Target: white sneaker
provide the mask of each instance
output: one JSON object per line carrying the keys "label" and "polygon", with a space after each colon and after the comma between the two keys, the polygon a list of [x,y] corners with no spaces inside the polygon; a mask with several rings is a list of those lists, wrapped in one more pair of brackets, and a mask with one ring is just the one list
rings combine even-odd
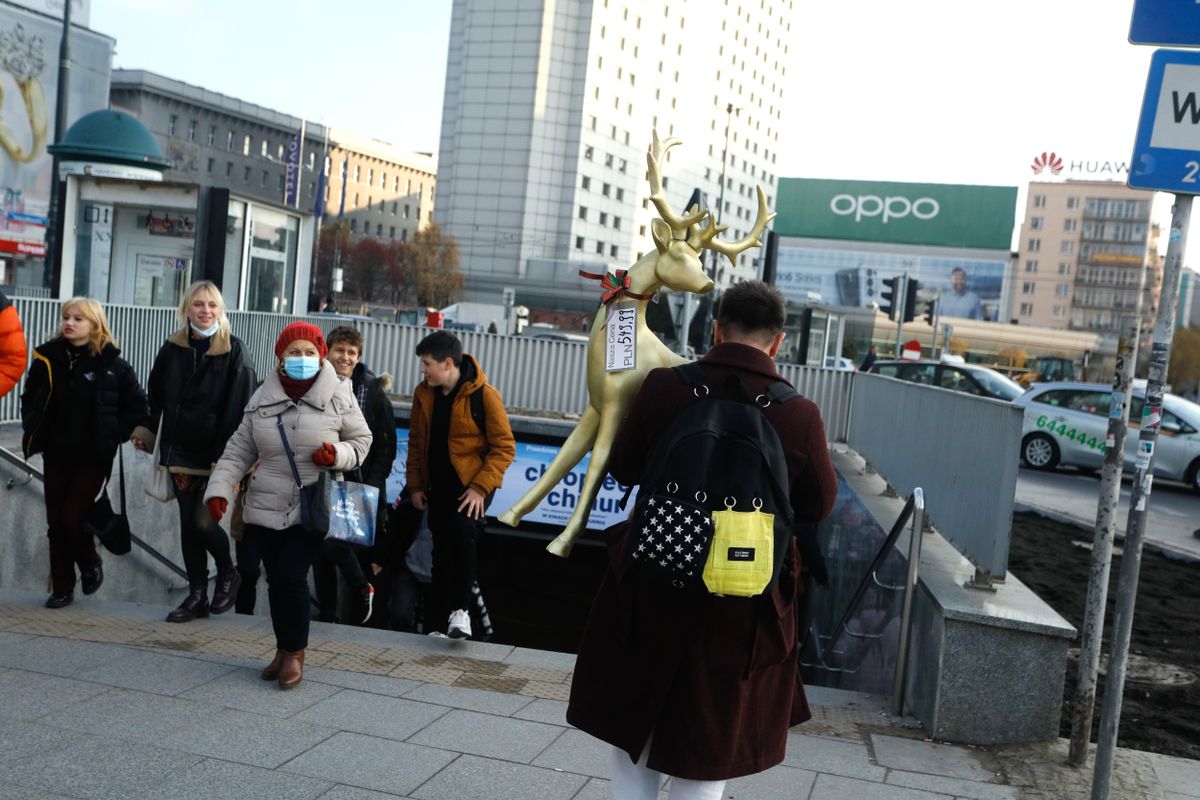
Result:
{"label": "white sneaker", "polygon": [[453,639],[466,639],[471,637],[471,625],[469,615],[467,611],[463,609],[459,609],[451,612],[449,616],[448,627],[448,636]]}

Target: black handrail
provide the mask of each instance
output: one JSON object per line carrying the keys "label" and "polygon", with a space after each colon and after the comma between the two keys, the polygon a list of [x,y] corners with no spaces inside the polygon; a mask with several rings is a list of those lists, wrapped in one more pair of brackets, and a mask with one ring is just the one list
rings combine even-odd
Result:
{"label": "black handrail", "polygon": [[[0,459],[26,472],[29,477],[25,484],[35,478],[44,483],[44,474],[42,470],[36,467],[19,455],[0,445]],[[131,542],[136,545],[157,561],[187,581],[188,575],[184,569],[172,561],[155,548],[136,535],[130,533]],[[17,484],[15,479],[10,478],[6,484],[6,488],[10,490],[21,484]]]}
{"label": "black handrail", "polygon": [[[895,544],[912,514],[914,505],[916,505],[916,495],[908,495],[908,499],[888,534],[863,578],[850,601],[824,647],[826,654],[833,655],[835,646],[853,616],[875,577],[875,572],[880,568]],[[821,655],[821,666],[829,668],[823,655]]]}

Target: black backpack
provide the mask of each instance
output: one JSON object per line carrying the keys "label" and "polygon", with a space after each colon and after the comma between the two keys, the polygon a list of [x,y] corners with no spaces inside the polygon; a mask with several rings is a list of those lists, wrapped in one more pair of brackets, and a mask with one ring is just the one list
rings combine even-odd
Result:
{"label": "black backpack", "polygon": [[[672,368],[692,389],[697,401],[682,411],[660,437],[639,481],[639,497],[631,517],[630,558],[639,571],[682,589],[740,596],[756,596],[770,592],[777,580],[787,546],[793,514],[787,489],[788,476],[783,444],[762,410],[774,403],[785,403],[800,395],[783,380],[772,384],[764,393],[752,398],[741,381],[731,377],[732,385],[723,387],[721,395],[733,395],[735,399],[717,398],[709,389],[702,365],[695,363]],[[721,570],[754,570],[753,585],[734,591],[716,591],[712,577]],[[726,535],[729,530],[755,527],[757,539]]]}

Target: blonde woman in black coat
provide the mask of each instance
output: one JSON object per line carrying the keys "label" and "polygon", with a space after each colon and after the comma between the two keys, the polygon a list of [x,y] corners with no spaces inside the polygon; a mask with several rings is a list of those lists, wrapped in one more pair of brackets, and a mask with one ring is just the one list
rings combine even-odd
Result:
{"label": "blonde woman in black coat", "polygon": [[[157,355],[148,384],[151,419],[159,434],[157,466],[170,471],[179,508],[181,545],[191,592],[167,617],[167,621],[180,623],[228,611],[233,605],[241,579],[231,559],[229,538],[208,514],[203,501],[209,475],[242,418],[242,412],[253,391],[255,380],[243,343],[231,333],[221,292],[212,281],[200,281],[187,288],[178,311],[181,328],[168,338]],[[217,570],[211,604],[208,599],[208,558],[211,554]]]}
{"label": "blonde woman in black coat", "polygon": [[58,609],[73,603],[78,566],[84,595],[96,592],[103,580],[102,563],[93,538],[82,525],[109,475],[118,447],[138,429],[139,436],[150,434],[143,427],[148,421],[146,398],[130,365],[121,358],[102,306],[94,300],[77,296],[62,304],[60,334],[36,348],[22,396],[23,449],[26,457],[43,453],[44,491],[48,526],[52,592],[45,606]]}

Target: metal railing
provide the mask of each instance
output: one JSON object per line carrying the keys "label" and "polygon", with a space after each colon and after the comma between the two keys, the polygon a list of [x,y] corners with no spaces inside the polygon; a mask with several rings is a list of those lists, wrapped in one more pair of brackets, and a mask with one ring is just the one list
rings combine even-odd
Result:
{"label": "metal railing", "polygon": [[[824,672],[852,674],[858,670],[837,663],[845,654],[837,648],[843,636],[864,640],[883,640],[887,634],[889,617],[885,616],[878,631],[858,630],[850,627],[851,620],[861,615],[865,598],[871,591],[902,592],[894,675],[892,681],[894,715],[902,714],[907,674],[907,665],[912,618],[913,599],[917,583],[925,522],[925,499],[923,490],[916,486],[862,577],[830,633],[821,635],[815,622],[810,626],[807,642],[816,658],[814,662],[800,661],[802,666]],[[892,555],[897,541],[907,526],[910,532],[904,583],[895,585],[881,581],[879,575],[884,564]]]}
{"label": "metal railing", "polygon": [[977,567],[977,584],[1006,574],[1018,465],[1017,451],[1022,429],[1022,410],[1011,403],[898,380],[873,374],[855,373],[851,399],[848,443],[901,495],[909,494],[920,484],[930,495],[928,512],[942,534]]}
{"label": "metal railing", "polygon": [[[476,357],[491,382],[500,391],[507,407],[562,414],[580,414],[587,403],[586,344],[515,336],[457,331],[466,351]],[[395,393],[408,394],[421,378],[414,351],[418,342],[431,331],[426,327],[357,320],[352,324],[364,335],[364,360],[378,373],[391,373]],[[162,342],[179,327],[174,309],[108,304],[105,309],[124,356],[144,383]],[[818,404],[825,419],[827,437],[832,441],[846,440],[852,372],[783,364],[779,370],[804,395]],[[327,332],[346,321],[325,315],[298,316],[252,312],[230,311],[232,331],[244,342],[260,379],[277,363],[272,349],[281,329],[291,322],[305,319]],[[58,328],[60,301],[13,297],[31,347],[50,339]],[[19,421],[19,389],[0,400],[0,423]]]}
{"label": "metal railing", "polygon": [[[4,461],[20,470],[25,471],[28,477],[24,483],[18,484],[16,480],[9,478],[4,489],[10,490],[36,479],[44,484],[44,474],[41,469],[25,460],[22,456],[0,445],[0,461]],[[131,532],[130,537],[132,544],[145,552],[161,564],[184,579],[189,579],[186,571],[136,534]],[[122,509],[120,513],[127,513],[126,509]]]}

